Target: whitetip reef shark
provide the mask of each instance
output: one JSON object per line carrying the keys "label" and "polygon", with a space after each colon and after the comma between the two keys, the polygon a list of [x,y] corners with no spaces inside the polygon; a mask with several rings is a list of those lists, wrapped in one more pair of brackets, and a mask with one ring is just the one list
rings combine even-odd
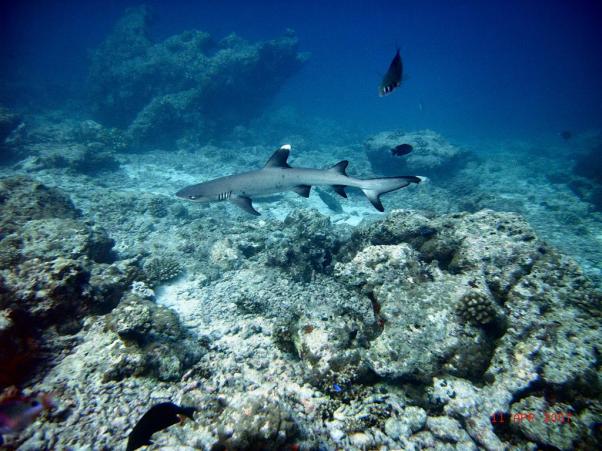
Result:
{"label": "whitetip reef shark", "polygon": [[195,202],[204,203],[223,201],[230,201],[252,215],[261,215],[252,205],[252,198],[259,196],[264,196],[286,191],[293,191],[304,197],[309,197],[311,186],[320,185],[331,186],[336,193],[346,198],[345,186],[360,188],[377,210],[383,212],[384,208],[380,200],[380,195],[389,192],[405,187],[413,183],[419,184],[422,178],[415,176],[401,176],[366,179],[360,179],[347,176],[346,171],[349,162],[344,160],[327,169],[301,168],[294,168],[288,165],[287,160],[292,147],[287,143],[275,151],[262,169],[232,175],[185,187],[176,193],[177,197]]}

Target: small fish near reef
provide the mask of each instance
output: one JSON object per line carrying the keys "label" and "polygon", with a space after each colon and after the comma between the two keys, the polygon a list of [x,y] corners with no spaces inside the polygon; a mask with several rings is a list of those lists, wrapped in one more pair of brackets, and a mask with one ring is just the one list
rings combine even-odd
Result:
{"label": "small fish near reef", "polygon": [[391,62],[387,72],[385,74],[379,87],[379,96],[382,97],[387,95],[400,86],[402,80],[403,74],[403,65],[399,50],[398,48],[396,54]]}
{"label": "small fish near reef", "polygon": [[126,451],[132,451],[151,444],[151,437],[154,433],[181,422],[187,417],[193,420],[193,413],[198,409],[191,407],[182,407],[170,402],[164,402],[152,406],[139,420],[129,435]]}
{"label": "small fish near reef", "polygon": [[413,151],[413,146],[409,144],[401,144],[391,149],[391,154],[394,156],[403,156],[408,154]]}
{"label": "small fish near reef", "polygon": [[45,410],[51,410],[54,406],[51,396],[47,394],[40,394],[33,396],[23,396],[17,392],[16,394],[2,397],[0,401],[0,445],[3,445],[3,435],[15,434],[23,430],[28,426]]}
{"label": "small fish near reef", "polygon": [[346,198],[345,187],[352,187],[359,188],[378,211],[383,212],[384,208],[380,200],[382,194],[397,190],[412,184],[419,184],[422,179],[416,176],[398,176],[367,179],[360,179],[348,176],[346,170],[349,162],[344,160],[327,169],[303,168],[290,167],[287,161],[291,147],[288,143],[275,151],[262,169],[232,175],[185,187],[176,193],[176,197],[195,202],[206,203],[220,201],[229,201],[251,214],[256,215],[261,214],[252,206],[252,198],[256,196],[263,196],[286,191],[293,191],[303,197],[309,197],[311,187],[317,185],[329,186],[339,195]]}

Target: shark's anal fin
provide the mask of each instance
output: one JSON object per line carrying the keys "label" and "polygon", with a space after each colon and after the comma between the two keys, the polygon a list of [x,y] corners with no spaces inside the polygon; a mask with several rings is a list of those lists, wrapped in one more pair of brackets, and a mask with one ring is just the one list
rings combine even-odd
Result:
{"label": "shark's anal fin", "polygon": [[256,216],[258,216],[261,214],[256,210],[254,209],[251,198],[244,196],[234,196],[229,199],[236,205],[247,212]]}
{"label": "shark's anal fin", "polygon": [[345,191],[345,186],[343,185],[332,185],[333,190],[342,197],[347,198],[347,194]]}
{"label": "shark's anal fin", "polygon": [[378,211],[383,212],[384,212],[384,208],[381,202],[380,197],[380,192],[374,190],[370,190],[364,189],[363,191],[366,196],[372,204]]}
{"label": "shark's anal fin", "polygon": [[309,185],[299,185],[292,188],[293,191],[303,197],[308,198],[310,194],[311,186]]}

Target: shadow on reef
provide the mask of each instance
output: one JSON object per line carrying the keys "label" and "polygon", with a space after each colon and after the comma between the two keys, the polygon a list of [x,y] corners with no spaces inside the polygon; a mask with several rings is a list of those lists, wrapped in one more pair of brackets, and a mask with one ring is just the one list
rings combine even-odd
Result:
{"label": "shadow on reef", "polygon": [[0,107],[0,164],[4,164],[9,163],[16,159],[17,157],[15,150],[9,141],[11,134],[16,133],[16,131],[19,127],[21,123],[21,117],[17,114],[1,106]]}
{"label": "shadow on reef", "polygon": [[568,186],[579,196],[586,201],[591,203],[598,211],[602,211],[602,144],[598,144],[577,158],[573,171],[579,177],[571,179]]}

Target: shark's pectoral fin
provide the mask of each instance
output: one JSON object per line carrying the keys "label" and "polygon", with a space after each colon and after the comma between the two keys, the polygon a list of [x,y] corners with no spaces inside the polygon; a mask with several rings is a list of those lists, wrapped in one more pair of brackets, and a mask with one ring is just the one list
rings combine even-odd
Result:
{"label": "shark's pectoral fin", "polygon": [[342,197],[347,198],[347,194],[345,191],[345,186],[343,185],[332,185],[333,190]]}
{"label": "shark's pectoral fin", "polygon": [[364,189],[362,190],[366,196],[372,204],[378,211],[383,212],[384,212],[384,208],[380,200],[380,192],[375,190]]}
{"label": "shark's pectoral fin", "polygon": [[299,185],[292,188],[293,191],[303,197],[308,198],[310,194],[311,186],[309,185]]}
{"label": "shark's pectoral fin", "polygon": [[229,200],[236,205],[247,212],[254,215],[258,216],[261,214],[256,210],[255,210],[252,204],[252,199],[248,197],[244,196],[234,196]]}

